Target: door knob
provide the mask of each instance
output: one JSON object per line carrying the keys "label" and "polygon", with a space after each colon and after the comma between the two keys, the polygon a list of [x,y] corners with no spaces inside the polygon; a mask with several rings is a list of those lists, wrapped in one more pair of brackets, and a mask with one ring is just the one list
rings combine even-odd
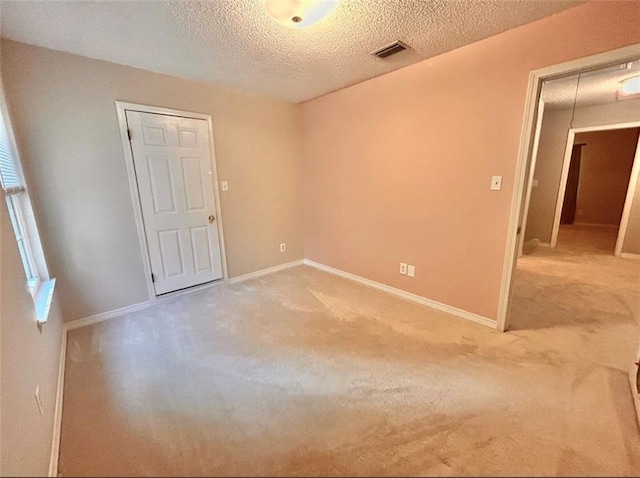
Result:
{"label": "door knob", "polygon": [[208,218],[209,222],[212,223],[215,221],[215,217],[214,215],[210,215]]}

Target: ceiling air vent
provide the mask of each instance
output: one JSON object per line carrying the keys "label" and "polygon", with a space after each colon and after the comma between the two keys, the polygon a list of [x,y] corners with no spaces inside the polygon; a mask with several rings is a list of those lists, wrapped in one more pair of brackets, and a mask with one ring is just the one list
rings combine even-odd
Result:
{"label": "ceiling air vent", "polygon": [[379,58],[386,58],[392,55],[400,52],[405,50],[409,48],[407,45],[402,42],[397,40],[374,51],[371,54]]}

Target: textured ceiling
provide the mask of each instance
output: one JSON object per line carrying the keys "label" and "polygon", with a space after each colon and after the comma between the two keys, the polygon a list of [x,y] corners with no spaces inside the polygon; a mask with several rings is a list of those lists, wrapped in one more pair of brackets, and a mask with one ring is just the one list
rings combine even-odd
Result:
{"label": "textured ceiling", "polygon": [[[616,102],[630,97],[619,96],[618,92],[622,81],[628,78],[640,75],[640,58],[639,60],[581,74],[578,82],[578,74],[543,83],[541,98],[545,103],[545,107],[553,110],[573,108],[574,100],[577,107],[591,106]],[[634,94],[634,98],[639,97]]]}
{"label": "textured ceiling", "polygon": [[[277,97],[295,102],[307,100],[479,40],[563,10],[580,2],[552,0],[467,1],[419,0],[341,0],[337,8],[319,23],[303,29],[288,29],[266,14],[263,0],[213,0],[206,2],[181,1],[55,2],[25,1],[0,3],[2,36],[14,40],[177,76],[229,86],[247,92]],[[383,60],[370,56],[369,52],[397,39],[406,42],[413,49]]]}

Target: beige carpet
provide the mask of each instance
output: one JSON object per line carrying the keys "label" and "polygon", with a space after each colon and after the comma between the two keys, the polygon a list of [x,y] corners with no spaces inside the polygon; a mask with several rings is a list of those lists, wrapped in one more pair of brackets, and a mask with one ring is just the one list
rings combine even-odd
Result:
{"label": "beige carpet", "polygon": [[637,344],[639,262],[592,255],[540,250],[524,259],[518,271],[513,326],[515,330],[505,334],[395,298],[307,267],[298,267],[263,278],[189,294],[160,306],[69,333],[59,471],[64,475],[598,475],[640,474],[640,439],[626,376]]}

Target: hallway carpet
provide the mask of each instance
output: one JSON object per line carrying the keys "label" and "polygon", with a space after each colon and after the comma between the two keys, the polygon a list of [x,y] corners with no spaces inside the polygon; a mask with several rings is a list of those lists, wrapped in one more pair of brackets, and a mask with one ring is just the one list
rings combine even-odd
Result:
{"label": "hallway carpet", "polygon": [[584,255],[588,265],[579,264],[571,254],[540,249],[522,260],[517,275],[513,330],[505,334],[385,294],[305,266],[237,284],[216,287],[176,298],[155,307],[69,332],[59,470],[64,476],[100,475],[640,475],[640,440],[627,375],[638,341],[638,296],[640,262]]}

